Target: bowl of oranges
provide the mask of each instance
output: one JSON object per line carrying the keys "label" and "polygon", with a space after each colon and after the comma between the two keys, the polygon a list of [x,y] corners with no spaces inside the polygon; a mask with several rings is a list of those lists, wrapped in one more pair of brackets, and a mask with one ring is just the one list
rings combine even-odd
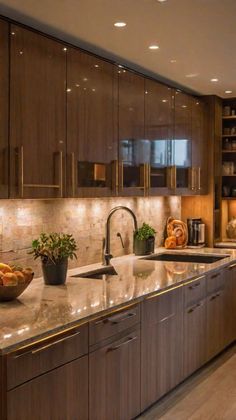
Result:
{"label": "bowl of oranges", "polygon": [[31,268],[27,268],[23,269],[22,267],[18,266],[10,266],[4,263],[0,263],[0,301],[8,301],[13,300],[20,296],[23,292],[30,284],[33,278],[34,274]]}

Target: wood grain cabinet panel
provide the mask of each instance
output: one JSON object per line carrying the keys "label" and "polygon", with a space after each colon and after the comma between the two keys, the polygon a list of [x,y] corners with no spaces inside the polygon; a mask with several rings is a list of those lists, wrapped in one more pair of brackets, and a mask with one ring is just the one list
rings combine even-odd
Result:
{"label": "wood grain cabinet panel", "polygon": [[129,420],[136,417],[140,412],[140,330],[138,329],[124,336],[118,340],[95,351],[89,355],[89,420]]}
{"label": "wood grain cabinet panel", "polygon": [[116,67],[112,64],[77,49],[69,48],[67,52],[67,165],[68,169],[67,176],[67,188],[69,196],[107,196],[116,194],[118,185],[118,167],[117,163],[118,155],[117,132],[117,74]]}
{"label": "wood grain cabinet panel", "polygon": [[8,99],[9,93],[9,41],[9,24],[6,22],[0,19],[0,72],[1,76],[0,81],[0,198],[8,198],[8,119],[9,117],[8,112],[8,107],[9,103]]}
{"label": "wood grain cabinet panel", "polygon": [[142,326],[141,377],[141,409],[142,411],[159,399],[183,380],[183,287],[176,289],[144,301],[143,308]]}
{"label": "wood grain cabinet panel", "polygon": [[8,407],[7,416],[7,420],[84,420],[88,420],[88,356],[83,357],[38,377],[12,390],[7,393],[7,403]]}
{"label": "wood grain cabinet panel", "polygon": [[214,292],[207,297],[207,329],[206,333],[207,349],[207,360],[211,359],[221,351],[222,351],[225,346],[225,309],[226,311],[225,304],[225,291],[223,288]]}
{"label": "wood grain cabinet panel", "polygon": [[10,52],[10,170],[10,182],[11,186],[10,197],[15,198],[51,198],[63,196],[65,170],[64,169],[64,159],[66,146],[66,52],[62,44],[42,35],[15,25],[11,25]]}
{"label": "wood grain cabinet panel", "polygon": [[145,78],[127,70],[118,69],[118,93],[119,97],[118,104],[118,125],[120,173],[119,181],[120,185],[119,195],[133,195],[140,196],[144,195],[145,185],[145,164],[149,162],[149,156],[150,142],[144,136],[145,132],[144,123],[144,100]]}
{"label": "wood grain cabinet panel", "polygon": [[231,344],[236,338],[236,265],[232,264],[224,270],[225,286],[225,346]]}

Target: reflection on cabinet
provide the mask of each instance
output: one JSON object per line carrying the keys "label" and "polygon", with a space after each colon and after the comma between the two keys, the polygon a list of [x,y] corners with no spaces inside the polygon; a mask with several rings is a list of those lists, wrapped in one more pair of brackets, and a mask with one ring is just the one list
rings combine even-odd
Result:
{"label": "reflection on cabinet", "polygon": [[167,193],[169,177],[168,171],[170,147],[170,142],[173,137],[173,122],[172,89],[164,85],[152,80],[146,79],[145,82],[145,138],[150,139],[150,148],[149,169],[147,174],[148,180],[149,195],[156,195],[162,193]]}
{"label": "reflection on cabinet", "polygon": [[66,111],[66,94],[65,90],[66,72],[66,52],[62,44],[39,34],[15,25],[11,25],[10,78],[10,186],[10,197],[15,198],[63,197],[64,157],[66,145],[66,127],[65,123]]}
{"label": "reflection on cabinet", "polygon": [[110,340],[109,344],[104,345],[90,354],[89,359],[89,420],[102,420],[106,419],[121,420],[129,420],[137,416],[140,412],[140,329],[136,327],[136,329],[129,333],[123,334],[122,338]]}
{"label": "reflection on cabinet", "polygon": [[149,161],[150,151],[150,142],[144,138],[144,78],[130,71],[120,69],[118,72],[119,99],[118,106],[118,119],[119,153],[119,173],[120,195],[143,195],[146,187],[146,165]]}
{"label": "reflection on cabinet", "polygon": [[9,79],[9,54],[8,50],[9,28],[9,24],[1,19],[0,22],[0,72],[1,76],[0,81],[0,142],[0,198],[8,198],[8,101]]}
{"label": "reflection on cabinet", "polygon": [[80,420],[84,420],[88,419],[88,356],[84,356],[63,366],[42,375],[8,392],[7,403],[8,405],[7,420],[41,420],[58,419],[69,420],[73,419]]}
{"label": "reflection on cabinet", "polygon": [[145,300],[143,304],[142,330],[141,375],[141,382],[142,386],[141,393],[141,409],[142,411],[152,404],[178,384],[183,379],[183,288],[181,287],[152,298]]}
{"label": "reflection on cabinet", "polygon": [[68,168],[67,179],[68,195],[73,197],[82,196],[100,196],[111,195],[117,193],[118,183],[118,153],[116,128],[117,116],[115,112],[117,84],[117,70],[113,65],[105,61],[76,49],[70,48],[67,52],[67,158]]}
{"label": "reflection on cabinet", "polygon": [[202,99],[198,98],[191,98],[192,106],[192,171],[190,175],[190,187],[194,194],[202,194],[206,193],[207,189],[207,162],[206,158],[207,152],[206,121],[207,117],[207,109],[206,105]]}

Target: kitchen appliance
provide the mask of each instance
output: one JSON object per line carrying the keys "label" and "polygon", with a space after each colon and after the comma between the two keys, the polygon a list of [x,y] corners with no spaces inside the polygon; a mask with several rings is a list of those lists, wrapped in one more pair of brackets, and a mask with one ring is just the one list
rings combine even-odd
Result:
{"label": "kitchen appliance", "polygon": [[188,234],[188,247],[191,247],[196,248],[194,247],[200,248],[205,246],[205,224],[203,223],[201,218],[189,218],[188,220],[187,218]]}

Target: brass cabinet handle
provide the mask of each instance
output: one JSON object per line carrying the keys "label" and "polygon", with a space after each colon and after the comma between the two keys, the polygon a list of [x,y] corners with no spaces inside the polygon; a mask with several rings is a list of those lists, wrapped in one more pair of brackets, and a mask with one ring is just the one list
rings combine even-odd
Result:
{"label": "brass cabinet handle", "polygon": [[135,337],[131,337],[129,338],[124,342],[116,346],[115,346],[108,348],[107,352],[108,351],[113,351],[117,350],[127,344],[128,344],[133,341],[135,341],[139,338],[136,336]]}
{"label": "brass cabinet handle", "polygon": [[131,318],[137,315],[137,313],[135,312],[129,312],[125,314],[121,314],[106,318],[104,318],[95,322],[95,325],[105,324],[109,322],[109,323],[114,324],[112,325],[118,324]]}
{"label": "brass cabinet handle", "polygon": [[197,167],[196,169],[197,175],[197,190],[200,191],[201,189],[201,167]]}
{"label": "brass cabinet handle", "polygon": [[199,282],[197,283],[196,283],[190,286],[189,287],[190,290],[193,290],[199,286],[200,286],[201,283]]}
{"label": "brass cabinet handle", "polygon": [[72,197],[75,197],[75,155],[73,151],[71,154],[71,183],[72,193]]}
{"label": "brass cabinet handle", "polygon": [[142,164],[140,164],[140,188],[144,190],[144,197],[146,194],[146,186],[147,188],[146,181],[146,163]]}
{"label": "brass cabinet handle", "polygon": [[20,198],[24,198],[24,189],[27,188],[42,188],[57,189],[59,190],[59,194],[62,199],[63,195],[63,155],[61,151],[56,153],[59,155],[59,180],[58,184],[28,184],[24,182],[24,148],[22,145],[17,151],[19,159],[18,177],[19,191]]}
{"label": "brass cabinet handle", "polygon": [[177,186],[177,175],[176,166],[169,166],[167,170],[168,186],[170,189],[175,190]]}
{"label": "brass cabinet handle", "polygon": [[147,185],[146,187],[148,192],[150,190],[151,186],[151,167],[149,163],[147,163],[146,166],[146,178]]}
{"label": "brass cabinet handle", "polygon": [[123,161],[120,161],[119,164],[119,190],[122,191],[123,191],[124,185],[124,168]]}
{"label": "brass cabinet handle", "polygon": [[234,269],[232,268],[236,267],[236,263],[234,264],[233,264],[228,267],[230,269]]}
{"label": "brass cabinet handle", "polygon": [[196,168],[194,167],[190,167],[189,170],[189,189],[193,191],[196,190]]}
{"label": "brass cabinet handle", "polygon": [[204,302],[200,302],[196,304],[195,305],[188,309],[187,313],[191,313],[195,311],[195,309],[196,309],[200,307],[204,304]]}
{"label": "brass cabinet handle", "polygon": [[112,191],[116,192],[115,193],[115,195],[118,195],[119,185],[119,165],[118,160],[113,160],[112,163]]}

